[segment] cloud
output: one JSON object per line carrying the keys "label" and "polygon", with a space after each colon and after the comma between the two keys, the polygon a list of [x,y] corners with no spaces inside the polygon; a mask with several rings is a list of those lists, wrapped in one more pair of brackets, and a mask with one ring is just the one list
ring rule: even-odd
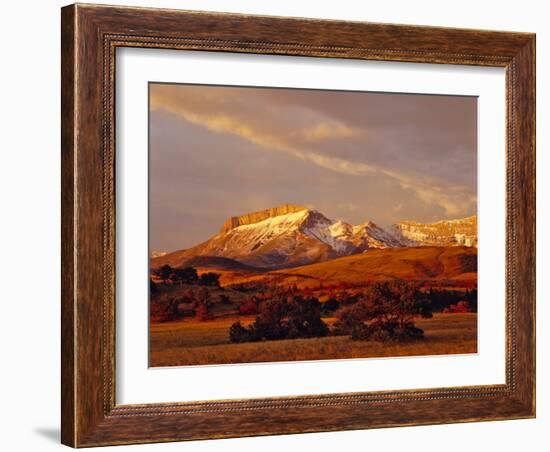
{"label": "cloud", "polygon": [[329,139],[346,138],[355,137],[361,135],[361,131],[357,129],[349,127],[342,123],[335,121],[318,123],[314,126],[305,129],[300,132],[304,139],[309,142],[315,142]]}
{"label": "cloud", "polygon": [[[405,190],[412,191],[423,203],[441,207],[448,216],[459,216],[475,207],[477,196],[471,186],[451,183],[444,179],[438,178],[436,174],[442,165],[438,162],[435,168],[430,168],[432,174],[423,174],[411,169],[406,150],[400,152],[400,162],[384,161],[384,153],[381,149],[382,144],[370,139],[375,132],[369,130],[369,123],[360,128],[341,121],[305,104],[270,102],[269,95],[277,91],[287,95],[283,90],[262,90],[251,88],[233,88],[152,84],[150,91],[150,105],[153,110],[162,109],[178,116],[193,124],[203,127],[213,132],[233,135],[270,151],[282,151],[302,161],[311,163],[327,170],[351,176],[362,176],[378,173],[392,180]],[[455,168],[462,164],[462,154],[454,151],[453,158],[457,161]],[[368,161],[371,156],[380,156],[377,161]],[[445,174],[449,169],[443,168],[440,172]]]}

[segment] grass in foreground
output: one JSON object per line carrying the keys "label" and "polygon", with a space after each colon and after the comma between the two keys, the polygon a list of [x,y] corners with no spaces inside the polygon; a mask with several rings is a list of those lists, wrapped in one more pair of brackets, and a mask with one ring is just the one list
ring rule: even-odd
{"label": "grass in foreground", "polygon": [[[154,367],[161,366],[196,365],[290,361],[408,356],[477,353],[477,313],[466,314],[434,314],[433,319],[419,319],[415,324],[424,330],[425,338],[417,342],[402,344],[389,344],[376,342],[354,341],[347,336],[257,342],[253,343],[231,344],[228,339],[228,329],[237,318],[227,318],[206,322],[191,320],[151,325],[150,356],[150,365]],[[245,325],[254,321],[254,316],[247,318],[238,318]],[[323,319],[330,324],[334,319]]]}

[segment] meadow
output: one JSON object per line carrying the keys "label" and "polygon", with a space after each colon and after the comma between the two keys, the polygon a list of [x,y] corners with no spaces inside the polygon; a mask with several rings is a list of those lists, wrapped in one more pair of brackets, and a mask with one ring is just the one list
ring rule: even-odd
{"label": "meadow", "polygon": [[[163,323],[151,323],[150,336],[150,366],[168,366],[289,361],[387,357],[477,353],[477,313],[434,313],[433,318],[416,320],[415,324],[424,330],[424,338],[418,341],[402,343],[386,343],[371,341],[356,341],[347,336],[337,336],[242,343],[230,343],[228,333],[230,325],[238,319],[244,326],[254,322],[255,316],[223,317],[208,321],[200,321],[194,318],[189,318]],[[332,317],[322,318],[329,326],[336,320]]]}

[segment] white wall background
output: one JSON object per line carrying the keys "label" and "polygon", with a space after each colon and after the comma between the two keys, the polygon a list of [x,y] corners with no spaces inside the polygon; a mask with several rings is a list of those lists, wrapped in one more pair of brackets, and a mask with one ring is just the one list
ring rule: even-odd
{"label": "white wall background", "polygon": [[[1,449],[11,451],[43,451],[60,449],[59,440],[60,294],[59,221],[60,175],[59,30],[61,1],[29,0],[6,2],[2,6],[0,91],[1,157],[0,173],[2,217],[0,223],[2,288],[0,318],[0,401]],[[547,26],[550,16],[544,2],[534,0],[512,1],[464,1],[459,2],[388,0],[383,2],[279,0],[275,3],[256,0],[158,0],[115,0],[118,4],[294,16],[524,31],[537,32],[538,225],[538,416],[536,420],[513,421],[269,437],[122,447],[115,450],[264,451],[314,449],[320,451],[408,450],[449,452],[490,448],[499,452],[523,450],[547,451],[548,441],[542,442],[550,427],[550,404],[548,370],[550,355],[546,350],[550,337],[544,329],[550,321],[550,310],[544,298],[550,288],[548,279],[542,276],[549,271],[543,254],[549,251],[550,216],[548,206],[550,198],[550,178],[543,179],[550,168],[548,151],[549,133],[542,125],[550,123],[550,31]]]}

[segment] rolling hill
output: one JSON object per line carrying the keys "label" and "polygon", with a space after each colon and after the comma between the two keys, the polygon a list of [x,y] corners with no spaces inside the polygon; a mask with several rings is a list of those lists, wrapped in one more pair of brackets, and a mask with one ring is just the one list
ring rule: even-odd
{"label": "rolling hill", "polygon": [[361,285],[371,282],[401,279],[412,281],[430,281],[459,286],[474,285],[477,280],[477,249],[472,247],[457,247],[421,247],[381,249],[289,269],[270,271],[251,271],[207,268],[198,267],[199,272],[208,271],[218,271],[221,275],[221,284],[226,286],[263,284],[289,286],[296,284],[300,288],[345,284],[350,286]]}

